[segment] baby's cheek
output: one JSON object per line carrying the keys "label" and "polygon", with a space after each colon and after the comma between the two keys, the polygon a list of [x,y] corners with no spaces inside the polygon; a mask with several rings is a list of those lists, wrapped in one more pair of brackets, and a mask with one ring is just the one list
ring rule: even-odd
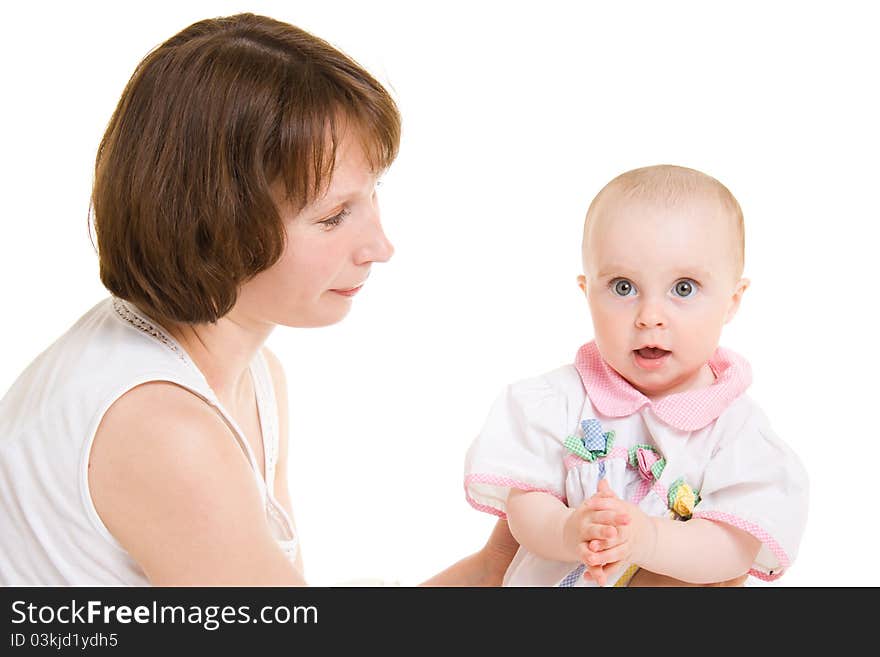
{"label": "baby's cheek", "polygon": [[596,332],[600,332],[605,335],[607,342],[619,343],[625,340],[625,334],[623,330],[627,321],[626,315],[617,309],[605,307],[605,304],[598,304],[593,313],[593,321]]}
{"label": "baby's cheek", "polygon": [[701,364],[707,362],[712,356],[718,345],[723,324],[719,324],[714,321],[707,321],[695,326],[691,330],[685,343],[687,346],[687,350],[693,361]]}

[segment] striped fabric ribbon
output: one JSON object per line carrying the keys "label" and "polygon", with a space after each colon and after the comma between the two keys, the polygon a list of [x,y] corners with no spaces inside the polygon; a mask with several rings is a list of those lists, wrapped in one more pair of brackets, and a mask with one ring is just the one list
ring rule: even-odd
{"label": "striped fabric ribbon", "polygon": [[[581,577],[586,569],[585,564],[581,564],[569,573],[558,585],[558,587],[574,587],[579,577]],[[629,583],[640,567],[634,564],[627,568],[621,576],[617,580],[613,586],[616,587],[627,587]]]}

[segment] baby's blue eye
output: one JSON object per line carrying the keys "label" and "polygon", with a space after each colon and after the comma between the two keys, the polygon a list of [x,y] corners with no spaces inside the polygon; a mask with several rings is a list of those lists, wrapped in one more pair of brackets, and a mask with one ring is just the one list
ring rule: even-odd
{"label": "baby's blue eye", "polygon": [[672,289],[674,295],[680,298],[690,298],[698,291],[699,284],[691,279],[681,279],[675,283]]}
{"label": "baby's blue eye", "polygon": [[630,296],[635,294],[635,287],[629,280],[621,278],[611,280],[610,287],[615,295],[623,297]]}

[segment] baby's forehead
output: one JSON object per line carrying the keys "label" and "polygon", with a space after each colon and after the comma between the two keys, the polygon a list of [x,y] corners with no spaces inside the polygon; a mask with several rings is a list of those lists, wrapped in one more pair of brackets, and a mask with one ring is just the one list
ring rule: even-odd
{"label": "baby's forehead", "polygon": [[620,222],[643,224],[644,229],[650,226],[658,230],[665,230],[665,224],[679,224],[683,219],[694,229],[711,231],[729,239],[739,240],[741,232],[741,216],[737,208],[727,203],[712,188],[689,190],[685,193],[679,192],[674,195],[654,194],[631,194],[611,189],[604,190],[601,198],[597,198],[586,217],[584,235],[585,243],[600,227],[606,228]]}
{"label": "baby's forehead", "polygon": [[591,213],[598,216],[606,216],[628,211],[638,211],[643,214],[666,214],[672,211],[692,213],[711,219],[734,214],[733,208],[726,205],[715,190],[708,186],[691,188],[686,190],[660,188],[647,190],[641,189],[637,190],[617,189],[610,187],[604,190],[591,209]]}
{"label": "baby's forehead", "polygon": [[659,243],[667,243],[671,240],[692,242],[732,243],[737,240],[734,218],[717,204],[701,202],[681,202],[671,205],[652,203],[641,200],[637,202],[617,203],[604,208],[594,216],[589,232],[584,234],[585,240],[599,244],[611,241],[629,243],[638,236],[654,238]]}
{"label": "baby's forehead", "polygon": [[646,250],[653,236],[657,243],[671,244],[671,236],[679,236],[695,249],[703,250],[703,244],[696,242],[694,237],[709,241],[718,249],[730,250],[734,257],[735,269],[741,272],[744,259],[744,229],[742,211],[739,204],[727,188],[717,180],[699,171],[672,165],[657,165],[625,172],[604,186],[592,201],[585,219],[583,238],[583,253],[585,267],[590,257],[587,252],[595,250],[597,238],[606,243],[609,237],[613,237],[612,241],[626,244],[630,235],[637,235]]}
{"label": "baby's forehead", "polygon": [[637,210],[630,205],[620,204],[596,216],[596,223],[590,235],[585,235],[583,257],[584,271],[599,277],[615,275],[652,276],[698,275],[698,279],[726,278],[728,272],[736,273],[741,269],[738,240],[732,222],[724,218],[719,211],[696,204],[655,205],[642,203]]}

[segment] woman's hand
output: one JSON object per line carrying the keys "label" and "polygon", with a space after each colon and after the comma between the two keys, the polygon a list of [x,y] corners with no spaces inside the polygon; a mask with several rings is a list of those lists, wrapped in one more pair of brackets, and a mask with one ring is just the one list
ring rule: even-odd
{"label": "woman's hand", "polygon": [[481,586],[501,586],[504,575],[516,552],[519,547],[518,543],[511,533],[506,519],[501,518],[497,521],[487,542],[481,551],[485,574]]}
{"label": "woman's hand", "polygon": [[510,531],[506,520],[502,518],[497,521],[487,542],[479,551],[459,561],[423,583],[424,586],[465,586],[486,587],[501,586],[504,574],[519,546]]}
{"label": "woman's hand", "polygon": [[665,575],[661,575],[644,569],[639,569],[627,585],[629,587],[740,587],[744,585],[748,577],[748,573],[743,575],[723,582],[704,584],[699,584],[682,581]]}

